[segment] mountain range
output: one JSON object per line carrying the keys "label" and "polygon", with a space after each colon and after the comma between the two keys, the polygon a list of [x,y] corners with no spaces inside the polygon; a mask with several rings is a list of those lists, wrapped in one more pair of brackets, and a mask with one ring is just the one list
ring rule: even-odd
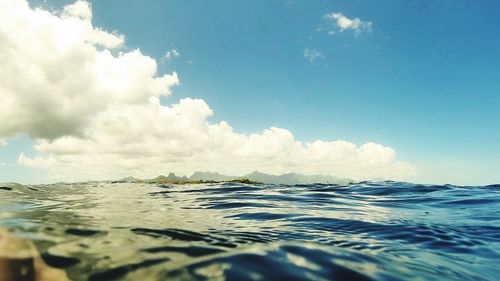
{"label": "mountain range", "polygon": [[215,172],[203,172],[197,171],[189,177],[183,176],[178,176],[173,173],[169,173],[168,176],[161,175],[152,179],[140,179],[133,177],[128,177],[118,180],[121,182],[138,182],[161,183],[182,183],[205,182],[217,182],[240,181],[246,181],[269,184],[311,184],[315,183],[334,184],[340,184],[345,185],[354,182],[352,179],[335,177],[328,175],[306,175],[298,173],[288,173],[280,175],[273,175],[267,174],[257,171],[241,176],[228,176]]}

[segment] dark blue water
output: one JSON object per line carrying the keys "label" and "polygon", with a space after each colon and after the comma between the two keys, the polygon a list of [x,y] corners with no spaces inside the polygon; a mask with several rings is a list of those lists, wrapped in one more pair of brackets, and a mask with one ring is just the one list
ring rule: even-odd
{"label": "dark blue water", "polygon": [[324,185],[248,185],[244,184],[162,185],[123,183],[102,183],[60,184],[40,186],[12,186],[0,190],[0,227],[7,228],[19,236],[32,240],[48,264],[65,270],[72,280],[500,280],[500,185],[473,187],[418,185],[395,182],[353,184],[348,186]]}

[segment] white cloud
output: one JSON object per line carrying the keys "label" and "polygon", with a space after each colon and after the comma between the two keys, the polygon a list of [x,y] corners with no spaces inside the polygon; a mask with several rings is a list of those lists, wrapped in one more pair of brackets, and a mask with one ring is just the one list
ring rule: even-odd
{"label": "white cloud", "polygon": [[60,13],[52,13],[39,9],[32,9],[24,0],[0,0],[0,121],[0,141],[26,131],[34,140],[38,156],[30,157],[20,154],[18,162],[24,165],[47,170],[53,180],[110,179],[128,175],[148,177],[172,171],[185,174],[198,170],[214,170],[229,174],[240,174],[257,170],[270,173],[297,172],[331,174],[359,179],[381,177],[405,180],[415,172],[410,164],[397,160],[393,149],[379,144],[369,143],[359,146],[346,141],[317,141],[304,143],[296,140],[290,131],[273,127],[255,134],[242,134],[234,131],[227,122],[212,123],[207,120],[214,112],[203,100],[187,98],[168,106],[160,104],[160,97],[170,94],[170,88],[178,83],[177,74],[158,76],[156,61],[137,50],[122,51],[123,37],[92,26],[90,5],[83,0],[68,6]]}
{"label": "white cloud", "polygon": [[60,15],[39,9],[31,9],[27,2],[19,0],[0,0],[0,105],[0,138],[11,137],[21,132],[27,132],[31,137],[53,139],[66,135],[82,135],[90,120],[96,114],[106,109],[111,104],[137,102],[146,102],[149,98],[169,94],[169,86],[177,84],[177,78],[175,74],[158,77],[156,73],[156,62],[139,51],[122,52],[118,49],[123,43],[123,36],[112,34],[92,26],[90,7],[86,1],[80,1],[66,7]]}
{"label": "white cloud", "polygon": [[305,49],[303,54],[306,59],[310,62],[312,63],[317,59],[323,58],[325,57],[322,53],[315,49]]}
{"label": "white cloud", "polygon": [[167,51],[164,56],[164,60],[165,58],[168,62],[169,61],[175,58],[180,57],[180,53],[177,49],[173,49],[168,51]]}
{"label": "white cloud", "polygon": [[91,20],[92,18],[92,12],[90,4],[88,2],[81,0],[79,0],[74,3],[68,5],[64,7],[64,13],[72,17],[76,17],[80,18],[84,20]]}
{"label": "white cloud", "polygon": [[337,30],[341,32],[348,30],[353,30],[357,34],[364,32],[372,32],[372,22],[368,21],[363,21],[358,18],[354,18],[350,19],[341,13],[337,12],[333,12],[325,15],[324,17],[329,21],[333,22],[335,26],[335,30],[329,30],[328,33],[330,35],[335,35]]}
{"label": "white cloud", "polygon": [[[229,174],[242,174],[257,170],[274,174],[295,171],[306,173],[324,173],[361,179],[382,177],[398,179],[405,178],[413,173],[413,167],[407,163],[396,161],[394,150],[379,144],[368,143],[359,147],[347,141],[317,141],[306,143],[296,141],[289,130],[273,127],[258,133],[247,135],[237,133],[225,122],[212,124],[206,120],[213,112],[203,100],[183,99],[177,104],[167,107],[154,100],[149,105],[131,105],[114,109],[101,113],[90,126],[91,130],[86,138],[70,137],[62,137],[53,141],[39,140],[34,148],[44,156],[31,158],[21,155],[19,161],[24,165],[43,168],[52,171],[57,180],[105,179],[116,178],[127,175],[150,177],[172,171],[183,174],[189,174],[197,170],[213,170]],[[57,175],[64,175],[63,179],[58,179]]]}

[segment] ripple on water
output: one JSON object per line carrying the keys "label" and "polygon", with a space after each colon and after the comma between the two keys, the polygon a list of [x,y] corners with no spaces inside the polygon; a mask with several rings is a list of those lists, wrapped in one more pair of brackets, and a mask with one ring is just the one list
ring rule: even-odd
{"label": "ripple on water", "polygon": [[33,240],[46,264],[66,270],[73,280],[209,280],[217,279],[236,280],[496,280],[500,273],[500,185],[480,187],[460,187],[449,185],[423,185],[395,182],[364,182],[344,186],[340,185],[318,184],[289,186],[236,184],[163,185],[120,183],[92,183],[28,186],[5,184],[0,185],[0,227],[8,228],[18,235]]}

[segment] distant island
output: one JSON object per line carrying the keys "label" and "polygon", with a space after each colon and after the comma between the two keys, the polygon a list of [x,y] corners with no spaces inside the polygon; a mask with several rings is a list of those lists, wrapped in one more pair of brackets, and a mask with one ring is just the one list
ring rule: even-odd
{"label": "distant island", "polygon": [[257,171],[241,176],[228,176],[215,172],[201,172],[197,171],[189,177],[185,176],[178,176],[174,173],[169,173],[168,176],[161,175],[151,179],[140,179],[133,177],[126,177],[112,182],[139,182],[148,183],[171,184],[185,184],[208,183],[233,182],[246,183],[280,184],[285,184],[289,185],[298,184],[313,184],[317,183],[322,184],[338,184],[345,185],[354,182],[353,179],[336,177],[328,175],[306,175],[298,173],[288,173],[280,175],[273,175],[267,174]]}

